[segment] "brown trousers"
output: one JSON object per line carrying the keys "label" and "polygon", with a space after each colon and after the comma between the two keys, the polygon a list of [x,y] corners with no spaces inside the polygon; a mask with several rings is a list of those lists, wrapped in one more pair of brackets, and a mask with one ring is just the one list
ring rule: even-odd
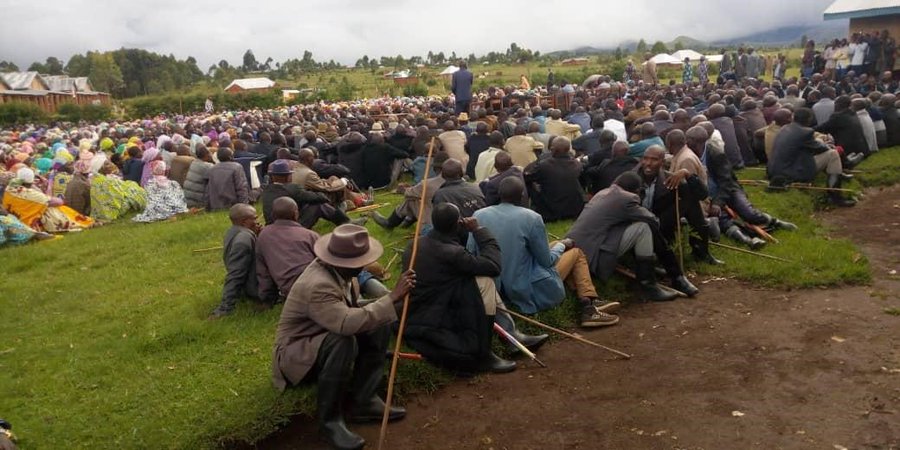
{"label": "brown trousers", "polygon": [[599,298],[590,275],[589,265],[585,255],[581,249],[577,248],[572,248],[561,255],[556,264],[556,269],[559,275],[564,281],[567,288],[576,292],[578,297]]}

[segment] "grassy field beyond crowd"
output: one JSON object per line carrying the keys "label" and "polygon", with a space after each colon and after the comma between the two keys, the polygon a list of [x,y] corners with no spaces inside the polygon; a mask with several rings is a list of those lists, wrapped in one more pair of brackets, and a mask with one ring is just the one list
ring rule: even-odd
{"label": "grassy field beyond crowd", "polygon": [[[205,318],[218,302],[224,273],[220,250],[197,252],[192,250],[218,246],[228,225],[227,215],[221,212],[184,217],[176,221],[144,225],[123,221],[54,241],[0,250],[2,328],[0,336],[0,416],[14,424],[22,449],[99,448],[212,448],[226,441],[254,441],[268,434],[292,414],[312,412],[311,389],[294,390],[279,396],[270,385],[271,348],[280,307],[259,314],[243,303],[235,315],[212,323]],[[686,258],[689,271],[735,277],[768,285],[790,287],[866,283],[869,279],[868,262],[848,240],[831,238],[814,214],[820,194],[796,191],[776,195],[748,187],[753,203],[802,227],[795,233],[778,232],[782,243],[763,250],[795,262],[781,263],[713,249],[728,264],[720,268],[699,267]],[[401,394],[433,390],[451,378],[422,363],[403,363],[397,380]],[[879,152],[860,167],[867,172],[857,175],[864,184],[894,184],[900,173],[900,148]],[[409,228],[386,233],[373,224],[368,227],[387,247],[381,262],[387,264],[396,249],[404,247]],[[544,320],[571,327],[577,314],[570,301],[567,307],[540,315]],[[617,278],[599,290],[605,298],[627,298],[626,284]],[[550,224],[548,232],[563,237],[571,222]],[[762,178],[763,171],[744,170],[740,178]],[[384,193],[378,201],[396,204],[400,196]],[[321,223],[316,230],[325,234],[332,226]]]}

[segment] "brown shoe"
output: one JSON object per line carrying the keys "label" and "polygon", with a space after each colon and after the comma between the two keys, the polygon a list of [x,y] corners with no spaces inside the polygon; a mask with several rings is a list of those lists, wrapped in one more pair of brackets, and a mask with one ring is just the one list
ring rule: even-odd
{"label": "brown shoe", "polygon": [[588,306],[583,309],[581,317],[580,324],[581,327],[589,328],[609,326],[617,324],[619,321],[619,317],[615,315],[605,313],[596,310],[594,306]]}

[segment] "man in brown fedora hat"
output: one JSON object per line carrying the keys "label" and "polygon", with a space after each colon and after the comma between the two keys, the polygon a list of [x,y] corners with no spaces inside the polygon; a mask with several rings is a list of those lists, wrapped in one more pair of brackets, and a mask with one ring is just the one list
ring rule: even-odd
{"label": "man in brown fedora hat", "polygon": [[[412,270],[405,272],[391,293],[363,306],[359,302],[359,285],[355,280],[365,266],[374,262],[381,256],[384,247],[370,236],[364,227],[346,223],[317,240],[314,246],[315,260],[309,264],[294,284],[286,300],[277,329],[273,358],[272,376],[275,387],[280,390],[303,383],[314,382],[318,385],[317,412],[321,434],[330,444],[339,449],[356,449],[364,447],[365,441],[346,427],[341,406],[349,387],[352,409],[351,421],[380,421],[385,407],[384,401],[375,393],[383,378],[383,364],[390,334],[389,324],[398,319],[395,306],[415,285],[415,274]],[[391,407],[390,420],[398,420],[406,414],[403,408]]]}

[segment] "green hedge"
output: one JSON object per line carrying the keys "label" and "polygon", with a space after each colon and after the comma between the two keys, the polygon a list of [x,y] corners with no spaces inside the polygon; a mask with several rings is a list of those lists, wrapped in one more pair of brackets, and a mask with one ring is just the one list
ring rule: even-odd
{"label": "green hedge", "polygon": [[152,96],[139,97],[122,101],[128,116],[134,118],[141,118],[153,116],[161,113],[176,114],[189,114],[204,111],[206,97],[211,97],[217,111],[222,109],[233,110],[245,110],[258,108],[269,109],[282,105],[282,95],[280,90],[271,90],[267,92],[256,92],[233,94],[223,92],[210,96],[199,94]]}
{"label": "green hedge", "polygon": [[92,121],[109,120],[112,114],[111,107],[104,105],[95,105],[91,104],[83,105],[79,105],[72,103],[63,103],[57,110],[56,116],[62,121],[73,122],[77,122],[83,120]]}
{"label": "green hedge", "polygon": [[17,102],[6,103],[0,104],[0,125],[12,125],[32,123],[39,123],[46,122],[49,116],[37,106],[31,103]]}

